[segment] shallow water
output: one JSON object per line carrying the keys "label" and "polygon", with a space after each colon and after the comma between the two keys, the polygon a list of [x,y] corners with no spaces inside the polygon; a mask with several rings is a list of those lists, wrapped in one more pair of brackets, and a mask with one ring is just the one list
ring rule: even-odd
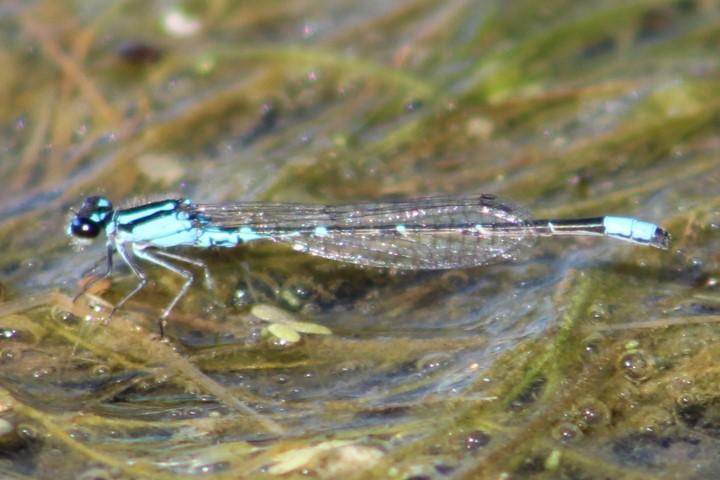
{"label": "shallow water", "polygon": [[[218,2],[14,2],[0,6],[1,84],[0,225],[0,471],[5,478],[220,478],[293,476],[332,478],[709,478],[720,475],[717,379],[720,168],[717,153],[719,10],[709,2],[427,2]],[[674,236],[670,250],[660,251],[604,239],[540,240],[516,261],[454,271],[404,273],[342,265],[270,245],[196,253],[210,268],[218,286],[210,291],[198,281],[171,316],[163,339],[158,338],[158,315],[181,284],[172,274],[149,268],[153,283],[106,323],[108,311],[136,282],[124,268],[73,303],[84,273],[103,253],[102,241],[79,252],[63,233],[70,213],[86,195],[103,194],[120,205],[177,195],[204,202],[255,200],[331,203],[478,192],[495,193],[532,210],[538,218],[627,214],[663,225]]]}

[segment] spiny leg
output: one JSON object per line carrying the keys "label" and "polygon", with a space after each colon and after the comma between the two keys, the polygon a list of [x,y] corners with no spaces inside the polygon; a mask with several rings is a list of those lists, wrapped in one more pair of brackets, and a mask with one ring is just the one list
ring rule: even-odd
{"label": "spiny leg", "polygon": [[168,258],[193,265],[198,268],[202,269],[207,290],[212,290],[214,287],[214,281],[209,270],[206,264],[200,260],[192,258],[179,255],[162,250],[154,250],[154,254],[158,256],[162,256]]}
{"label": "spiny leg", "polygon": [[165,321],[174,307],[187,292],[192,284],[194,279],[193,275],[190,271],[180,268],[175,265],[152,254],[147,250],[140,248],[133,248],[133,254],[139,258],[167,269],[177,274],[185,279],[185,283],[178,293],[172,300],[164,310],[160,317],[159,325],[161,337],[164,336],[164,327]]}
{"label": "spiny leg", "polygon": [[[122,259],[139,279],[139,281],[135,288],[125,295],[112,309],[108,317],[108,322],[112,317],[112,315],[144,287],[148,282],[146,274],[133,262],[124,245],[116,245],[116,250]],[[137,250],[133,244],[132,250],[134,254],[137,254]]]}
{"label": "spiny leg", "polygon": [[102,276],[93,278],[84,285],[79,293],[73,298],[72,303],[76,302],[78,298],[85,294],[94,284],[109,277],[112,273],[113,264],[112,261],[112,256],[115,250],[114,246],[108,243],[106,254],[93,264],[93,266],[83,272],[81,277],[84,277],[98,267],[103,260],[106,260],[106,270]]}

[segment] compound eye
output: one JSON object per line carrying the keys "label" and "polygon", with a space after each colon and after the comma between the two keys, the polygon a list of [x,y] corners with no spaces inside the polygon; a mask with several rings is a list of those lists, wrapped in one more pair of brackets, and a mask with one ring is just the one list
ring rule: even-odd
{"label": "compound eye", "polygon": [[73,236],[80,238],[89,239],[96,238],[100,233],[101,229],[100,225],[96,222],[84,217],[74,217],[71,223],[70,231]]}

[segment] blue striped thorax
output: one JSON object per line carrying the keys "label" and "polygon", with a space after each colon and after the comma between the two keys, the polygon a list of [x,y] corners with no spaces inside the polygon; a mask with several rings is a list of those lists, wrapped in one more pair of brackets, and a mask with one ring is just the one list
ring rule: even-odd
{"label": "blue striped thorax", "polygon": [[103,229],[112,244],[134,244],[165,248],[180,246],[193,246],[201,248],[216,247],[233,247],[243,243],[266,238],[249,227],[228,228],[212,225],[209,218],[195,210],[191,200],[169,199],[120,210],[114,210],[110,201],[104,197],[88,197],[72,220],[68,228],[68,234],[81,239],[92,239],[97,237]]}
{"label": "blue striped thorax", "polygon": [[112,225],[108,225],[107,234],[113,236],[116,243],[129,243],[146,244],[161,248],[167,248],[180,245],[194,245],[202,232],[203,219],[181,208],[183,204],[190,204],[187,200],[168,199],[118,211]]}

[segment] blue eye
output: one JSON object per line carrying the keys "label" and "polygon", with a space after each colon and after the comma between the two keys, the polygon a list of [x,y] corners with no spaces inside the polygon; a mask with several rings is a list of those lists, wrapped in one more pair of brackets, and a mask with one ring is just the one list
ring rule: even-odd
{"label": "blue eye", "polygon": [[89,239],[95,238],[101,233],[101,226],[96,222],[85,217],[76,216],[72,221],[70,227],[70,231],[73,236],[80,238]]}
{"label": "blue eye", "polygon": [[69,232],[74,236],[81,238],[95,238],[107,224],[112,216],[113,212],[113,207],[111,202],[107,198],[99,196],[86,197],[79,210],[76,214],[69,228]]}

